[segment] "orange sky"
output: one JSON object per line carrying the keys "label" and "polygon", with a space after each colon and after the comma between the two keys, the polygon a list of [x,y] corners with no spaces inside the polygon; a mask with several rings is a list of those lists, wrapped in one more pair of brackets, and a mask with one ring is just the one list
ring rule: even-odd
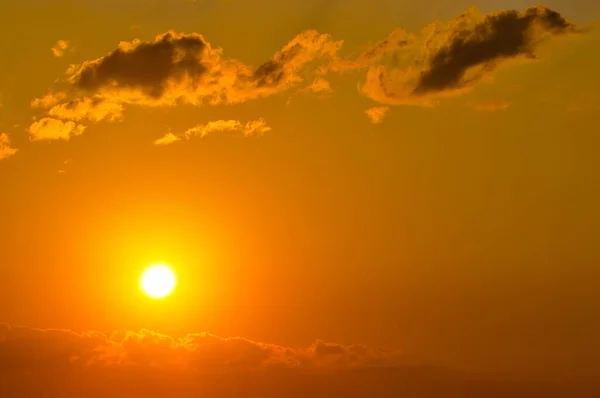
{"label": "orange sky", "polygon": [[[600,357],[599,181],[600,81],[599,1],[593,0],[553,0],[540,7],[524,0],[419,1],[130,0],[95,2],[25,0],[0,4],[0,36],[3,52],[0,73],[0,397],[73,396],[152,396],[177,383],[176,397],[207,392],[221,396],[249,393],[259,396],[395,396],[414,393],[418,396],[593,396]],[[138,289],[141,271],[156,261],[170,264],[177,273],[178,288],[166,299],[152,301]],[[224,393],[217,386],[232,377],[243,381]],[[148,388],[153,372],[160,372],[167,382]],[[557,380],[557,388],[544,391],[546,380]],[[39,383],[25,383],[29,371]],[[80,384],[64,386],[74,375]]]}

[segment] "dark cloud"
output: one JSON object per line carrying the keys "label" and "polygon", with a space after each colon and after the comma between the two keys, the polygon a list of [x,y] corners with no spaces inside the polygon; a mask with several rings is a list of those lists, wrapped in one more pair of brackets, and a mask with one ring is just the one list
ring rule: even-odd
{"label": "dark cloud", "polygon": [[178,35],[173,32],[168,32],[158,37],[154,42],[141,42],[130,44],[123,44],[117,49],[108,55],[97,60],[85,63],[72,78],[72,83],[78,88],[91,92],[95,92],[104,87],[110,87],[114,89],[138,89],[148,96],[156,98],[162,95],[170,78],[178,80],[188,77],[193,79],[201,76],[207,72],[207,66],[203,64],[204,52],[207,46],[202,36],[194,34],[188,35]]}
{"label": "dark cloud", "polygon": [[422,42],[416,45],[420,47],[420,54],[409,66],[388,68],[381,65],[371,66],[367,74],[367,78],[360,90],[366,95],[379,102],[387,104],[420,104],[431,105],[433,97],[460,94],[470,89],[483,78],[495,70],[498,65],[508,60],[519,58],[532,59],[536,57],[535,50],[546,37],[576,32],[576,27],[558,13],[543,6],[529,8],[522,12],[512,10],[483,15],[475,9],[470,10],[447,24],[435,23],[424,30]]}
{"label": "dark cloud", "polygon": [[69,72],[71,84],[85,96],[103,98],[110,104],[122,104],[127,103],[152,106],[174,105],[181,102],[195,105],[244,102],[258,97],[271,95],[287,89],[304,79],[298,74],[309,62],[333,57],[343,43],[333,41],[330,36],[310,30],[296,36],[269,60],[258,67],[252,67],[234,59],[223,58],[223,50],[211,46],[201,35],[169,32],[157,36],[153,41],[145,42],[137,40],[130,43],[121,43],[117,49],[106,56],[72,67]]}
{"label": "dark cloud", "polygon": [[516,11],[507,11],[485,17],[483,21],[470,28],[459,29],[452,33],[447,43],[429,58],[427,68],[420,76],[418,84],[413,93],[417,95],[457,88],[469,83],[465,78],[466,72],[471,68],[478,66],[487,66],[489,71],[495,67],[495,63],[505,59],[523,56],[534,58],[535,45],[539,42],[540,32],[535,32],[536,28],[541,29],[544,33],[561,34],[574,31],[574,26],[556,12],[544,7],[528,8],[523,14]]}

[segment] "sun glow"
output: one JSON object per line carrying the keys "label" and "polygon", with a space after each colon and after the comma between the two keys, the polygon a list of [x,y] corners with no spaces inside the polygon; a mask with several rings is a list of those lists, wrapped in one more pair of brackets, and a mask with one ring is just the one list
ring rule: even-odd
{"label": "sun glow", "polygon": [[153,265],[144,272],[141,279],[141,287],[145,293],[154,298],[162,298],[167,296],[174,290],[176,282],[175,275],[169,267],[165,265]]}

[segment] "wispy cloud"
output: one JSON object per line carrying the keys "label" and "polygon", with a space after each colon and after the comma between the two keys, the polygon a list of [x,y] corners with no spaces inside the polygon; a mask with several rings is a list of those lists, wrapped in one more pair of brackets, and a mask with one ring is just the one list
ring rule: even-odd
{"label": "wispy cloud", "polygon": [[234,120],[224,120],[212,121],[205,124],[198,125],[189,129],[179,136],[176,135],[171,132],[153,142],[157,145],[167,145],[182,140],[188,140],[194,137],[204,137],[210,134],[221,132],[237,132],[247,137],[252,136],[260,136],[271,130],[263,118],[259,118],[259,119],[242,124],[240,121]]}
{"label": "wispy cloud", "polygon": [[50,92],[43,97],[34,99],[31,102],[31,107],[34,108],[48,109],[52,107],[62,101],[67,97],[66,93],[61,91],[56,92]]}
{"label": "wispy cloud", "polygon": [[84,97],[53,106],[48,113],[50,116],[65,120],[77,121],[86,120],[97,122],[104,120],[113,121],[119,121],[123,119],[123,105],[117,103],[113,103],[101,97]]}

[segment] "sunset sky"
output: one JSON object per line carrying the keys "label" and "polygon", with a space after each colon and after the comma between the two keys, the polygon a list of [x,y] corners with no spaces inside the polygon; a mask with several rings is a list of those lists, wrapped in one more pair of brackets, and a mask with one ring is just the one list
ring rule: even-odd
{"label": "sunset sky", "polygon": [[[57,397],[489,397],[593,397],[600,392],[600,243],[600,0],[546,0],[544,5],[522,0],[85,0],[6,0],[0,6],[0,398]],[[142,271],[152,264],[168,264],[177,278],[173,293],[161,299],[151,298],[139,288]]]}

